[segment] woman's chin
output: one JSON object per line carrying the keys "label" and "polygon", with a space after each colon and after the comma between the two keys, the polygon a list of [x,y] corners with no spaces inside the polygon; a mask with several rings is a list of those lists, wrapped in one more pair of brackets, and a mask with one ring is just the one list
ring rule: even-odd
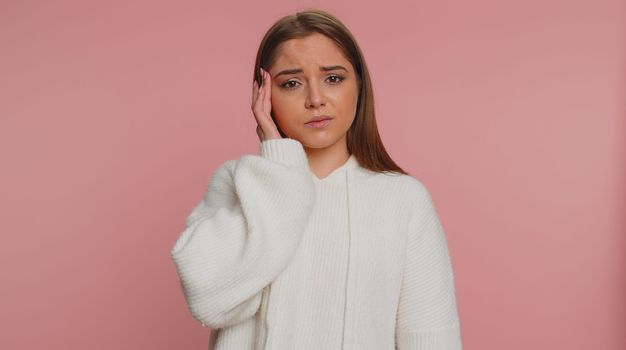
{"label": "woman's chin", "polygon": [[339,141],[340,137],[333,137],[327,133],[321,134],[323,133],[319,133],[315,135],[304,135],[297,139],[303,144],[304,147],[315,149],[320,149],[329,147],[333,145],[338,141]]}

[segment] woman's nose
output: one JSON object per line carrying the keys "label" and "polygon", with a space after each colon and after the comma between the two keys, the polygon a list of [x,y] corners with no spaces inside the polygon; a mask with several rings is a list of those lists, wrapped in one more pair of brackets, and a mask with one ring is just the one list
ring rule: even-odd
{"label": "woman's nose", "polygon": [[323,92],[320,87],[316,84],[310,84],[308,88],[307,98],[306,103],[307,107],[312,108],[316,108],[325,105],[326,101]]}

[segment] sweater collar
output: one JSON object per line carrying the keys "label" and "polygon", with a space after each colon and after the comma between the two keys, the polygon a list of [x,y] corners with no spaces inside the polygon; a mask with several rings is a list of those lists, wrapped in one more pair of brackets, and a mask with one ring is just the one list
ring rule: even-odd
{"label": "sweater collar", "polygon": [[332,171],[325,177],[321,179],[316,176],[312,171],[310,172],[314,180],[317,184],[328,183],[334,183],[338,181],[341,181],[342,175],[346,173],[350,169],[358,168],[360,166],[354,154],[351,154],[347,160],[347,161]]}

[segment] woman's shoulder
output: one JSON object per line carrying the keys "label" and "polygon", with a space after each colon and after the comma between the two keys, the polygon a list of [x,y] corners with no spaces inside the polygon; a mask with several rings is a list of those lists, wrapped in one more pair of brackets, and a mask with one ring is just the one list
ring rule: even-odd
{"label": "woman's shoulder", "polygon": [[230,173],[231,173],[231,175],[235,168],[237,163],[240,159],[241,158],[235,158],[231,159],[228,159],[222,162],[218,167],[216,171],[220,171]]}
{"label": "woman's shoulder", "polygon": [[417,195],[422,195],[429,192],[422,179],[411,174],[406,174],[395,172],[375,172],[366,170],[367,176],[370,180],[370,181],[383,184],[390,185],[402,192],[412,196]]}
{"label": "woman's shoulder", "polygon": [[408,174],[385,172],[375,172],[367,170],[362,173],[362,178],[356,182],[368,193],[384,193],[385,196],[394,198],[394,202],[403,207],[414,208],[422,205],[430,200],[430,195],[429,190],[422,179],[413,175]]}
{"label": "woman's shoulder", "polygon": [[237,162],[240,159],[236,158],[234,159],[228,159],[222,162],[215,168],[210,176],[209,183],[209,187],[214,186],[221,186],[225,184],[229,184],[233,182],[234,173]]}

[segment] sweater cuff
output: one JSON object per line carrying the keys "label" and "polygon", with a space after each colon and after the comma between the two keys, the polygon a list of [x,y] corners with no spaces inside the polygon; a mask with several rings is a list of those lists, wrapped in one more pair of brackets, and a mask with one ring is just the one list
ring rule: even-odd
{"label": "sweater cuff", "polygon": [[283,138],[279,139],[271,139],[265,140],[260,143],[259,149],[261,157],[273,160],[284,164],[301,168],[308,168],[308,158],[301,143],[295,139],[287,138]]}
{"label": "sweater cuff", "polygon": [[455,325],[448,327],[434,330],[408,331],[396,329],[396,343],[397,349],[435,349],[458,350],[462,350],[462,345],[460,325],[461,324],[457,323]]}

